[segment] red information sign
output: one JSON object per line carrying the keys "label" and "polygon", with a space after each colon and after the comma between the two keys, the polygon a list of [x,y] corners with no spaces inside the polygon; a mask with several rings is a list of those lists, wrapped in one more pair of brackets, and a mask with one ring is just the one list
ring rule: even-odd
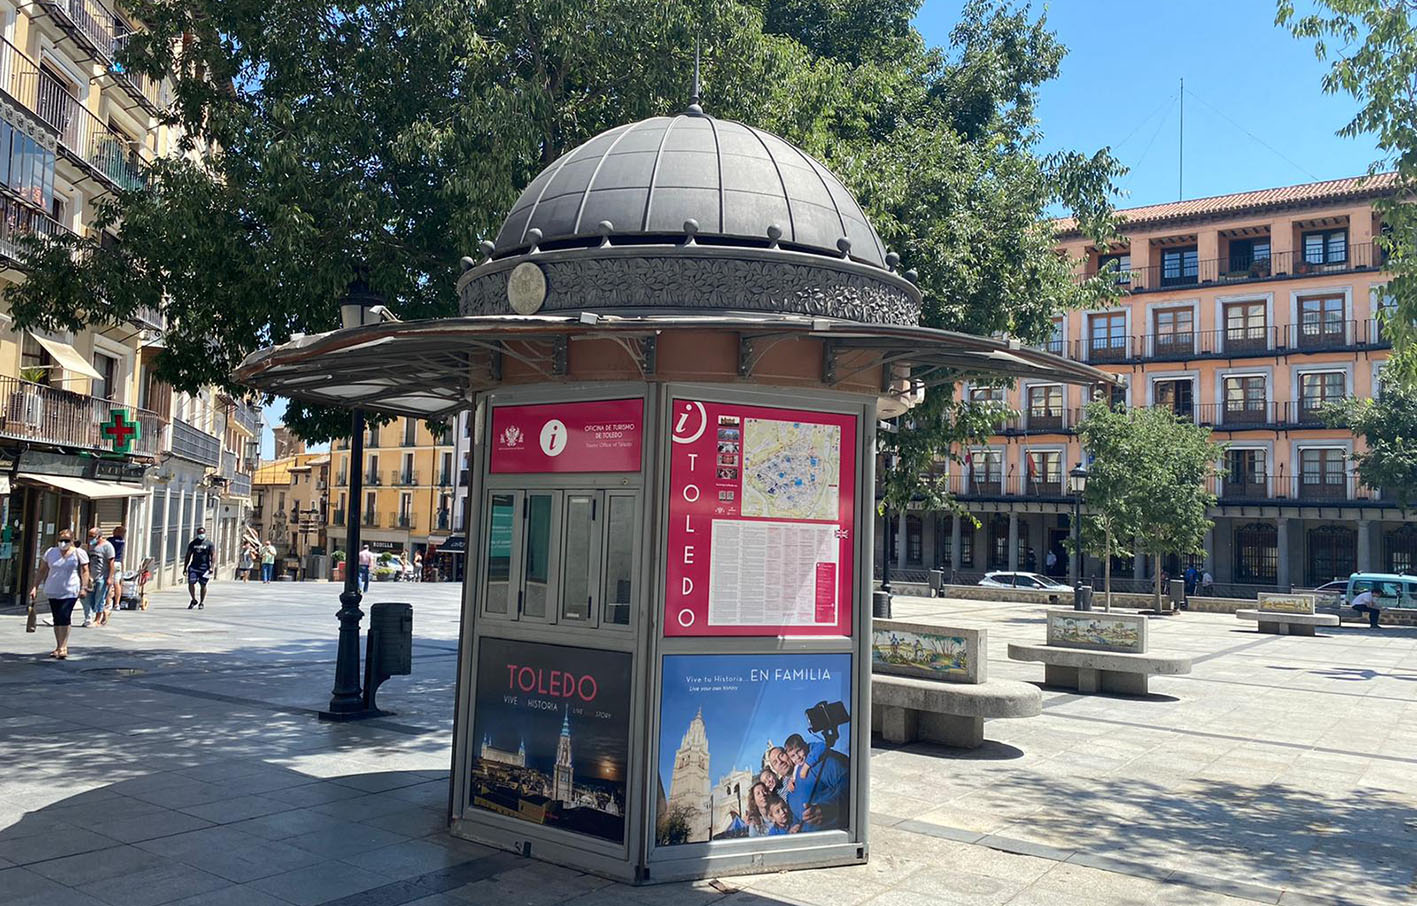
{"label": "red information sign", "polygon": [[856,418],[848,415],[677,399],[671,405],[670,491],[665,630],[667,636],[850,635],[852,618],[856,456]]}
{"label": "red information sign", "polygon": [[643,423],[643,401],[639,399],[615,400],[494,407],[492,417],[492,448],[489,471],[500,474],[582,472],[634,472],[640,470]]}

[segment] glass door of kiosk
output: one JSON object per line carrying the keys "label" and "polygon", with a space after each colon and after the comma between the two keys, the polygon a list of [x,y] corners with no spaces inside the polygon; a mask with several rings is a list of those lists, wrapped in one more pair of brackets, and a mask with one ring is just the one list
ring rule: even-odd
{"label": "glass door of kiosk", "polygon": [[629,627],[635,559],[634,542],[639,524],[637,491],[559,490],[497,490],[487,494],[487,573],[484,614],[511,620],[610,628]]}

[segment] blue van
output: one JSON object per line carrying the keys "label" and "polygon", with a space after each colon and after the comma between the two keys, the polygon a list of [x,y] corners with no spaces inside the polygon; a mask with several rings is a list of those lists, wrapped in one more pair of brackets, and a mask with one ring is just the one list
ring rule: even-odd
{"label": "blue van", "polygon": [[1378,606],[1384,608],[1417,609],[1417,576],[1376,573],[1354,573],[1349,577],[1343,600],[1344,605],[1350,605],[1356,595],[1371,589],[1378,600]]}

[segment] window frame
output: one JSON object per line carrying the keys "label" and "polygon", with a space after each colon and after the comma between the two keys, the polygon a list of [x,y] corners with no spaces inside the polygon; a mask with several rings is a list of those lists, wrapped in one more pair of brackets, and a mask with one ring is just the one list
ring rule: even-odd
{"label": "window frame", "polygon": [[[1331,228],[1303,231],[1301,235],[1300,250],[1303,262],[1307,265],[1328,266],[1346,264],[1349,257],[1348,226],[1338,228]],[[1319,237],[1318,260],[1310,258],[1309,242],[1311,237]],[[1339,246],[1342,253],[1341,257],[1334,257],[1334,246]],[[1337,237],[1341,237],[1341,242],[1334,242]]]}

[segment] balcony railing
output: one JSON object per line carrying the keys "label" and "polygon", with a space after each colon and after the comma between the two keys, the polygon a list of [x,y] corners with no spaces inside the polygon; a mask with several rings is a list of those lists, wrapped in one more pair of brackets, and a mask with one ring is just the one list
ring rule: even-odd
{"label": "balcony railing", "polygon": [[343,509],[334,509],[332,516],[332,524],[337,525],[344,525],[347,521],[347,512]]}
{"label": "balcony railing", "polygon": [[453,483],[453,477],[451,473],[447,471],[443,471],[438,474],[437,485],[439,487],[451,487]]}
{"label": "balcony railing", "polygon": [[0,256],[16,262],[20,261],[21,237],[37,235],[52,238],[73,235],[72,231],[36,208],[21,203],[8,196],[0,195]]}
{"label": "balcony railing", "polygon": [[136,99],[151,112],[156,112],[161,101],[160,84],[145,74],[127,69],[116,60],[125,48],[129,39],[135,32],[129,31],[117,31],[112,42],[112,63],[110,71],[118,82]]}
{"label": "balcony railing", "polygon": [[1377,319],[1315,322],[1274,326],[1238,327],[1213,330],[1076,340],[1069,343],[1063,354],[1070,358],[1091,363],[1118,363],[1148,361],[1184,361],[1202,358],[1232,358],[1254,355],[1268,356],[1295,351],[1309,352],[1388,347],[1392,341],[1384,335]]}
{"label": "balcony railing", "polygon": [[370,470],[364,477],[364,484],[368,486],[377,486],[382,484],[381,475],[376,471]]}
{"label": "balcony railing", "polygon": [[234,477],[236,470],[236,455],[234,451],[223,449],[220,454],[220,462],[218,468],[218,474],[229,483]]}
{"label": "balcony railing", "polygon": [[413,515],[408,513],[404,513],[396,515],[396,525],[400,528],[412,528],[415,524],[415,519]]}
{"label": "balcony railing", "polygon": [[259,429],[260,409],[242,401],[233,405],[232,412],[233,418],[242,428],[253,434]]}
{"label": "balcony railing", "polygon": [[252,492],[252,479],[250,475],[242,472],[237,472],[232,478],[229,487],[229,491],[231,495],[236,496],[249,497]]}
{"label": "balcony railing", "polygon": [[418,472],[415,470],[392,470],[391,475],[392,483],[396,486],[416,486],[418,483]]}
{"label": "balcony railing", "polygon": [[211,467],[216,467],[220,464],[221,446],[220,439],[177,418],[172,422],[171,451],[176,456]]}
{"label": "balcony railing", "polygon": [[1242,399],[1216,403],[1196,404],[1192,407],[1196,423],[1218,430],[1241,429],[1260,427],[1273,427],[1283,424],[1283,404],[1266,400]]}
{"label": "balcony railing", "polygon": [[1005,496],[1050,499],[1067,499],[1062,475],[1029,475],[986,473],[981,472],[971,473],[967,471],[963,473],[955,472],[944,476],[946,486],[953,495],[961,497],[976,497],[989,498]]}
{"label": "balcony railing", "polygon": [[377,527],[379,523],[377,514],[372,512],[367,512],[362,515],[361,524],[366,527]]}
{"label": "balcony railing", "polygon": [[436,514],[436,530],[441,531],[449,531],[451,522],[450,515],[447,511],[441,511]]}
{"label": "balcony railing", "polygon": [[[1230,257],[1200,260],[1193,269],[1158,266],[1137,267],[1117,274],[1117,285],[1131,293],[1148,292],[1197,285],[1221,285],[1331,274],[1379,268],[1383,265],[1383,253],[1375,242],[1349,244],[1344,261],[1318,262],[1306,260],[1302,250],[1273,253],[1267,257]],[[1090,279],[1098,273],[1094,268],[1078,279]]]}
{"label": "balcony railing", "polygon": [[[100,451],[112,450],[112,442],[102,433],[102,424],[111,420],[111,409],[121,407],[111,401],[9,377],[0,377],[0,436],[42,443]],[[140,436],[134,439],[129,454],[137,456],[154,456],[161,450],[165,421],[155,413],[130,408],[128,418],[141,424]]]}
{"label": "balcony railing", "polygon": [[1320,472],[1302,474],[1296,477],[1297,497],[1302,500],[1345,500],[1349,498],[1349,484],[1347,472]]}
{"label": "balcony railing", "polygon": [[115,45],[117,19],[112,10],[93,0],[41,0],[42,4],[54,12],[54,19],[69,33],[88,48],[95,50],[108,59],[112,59]]}

